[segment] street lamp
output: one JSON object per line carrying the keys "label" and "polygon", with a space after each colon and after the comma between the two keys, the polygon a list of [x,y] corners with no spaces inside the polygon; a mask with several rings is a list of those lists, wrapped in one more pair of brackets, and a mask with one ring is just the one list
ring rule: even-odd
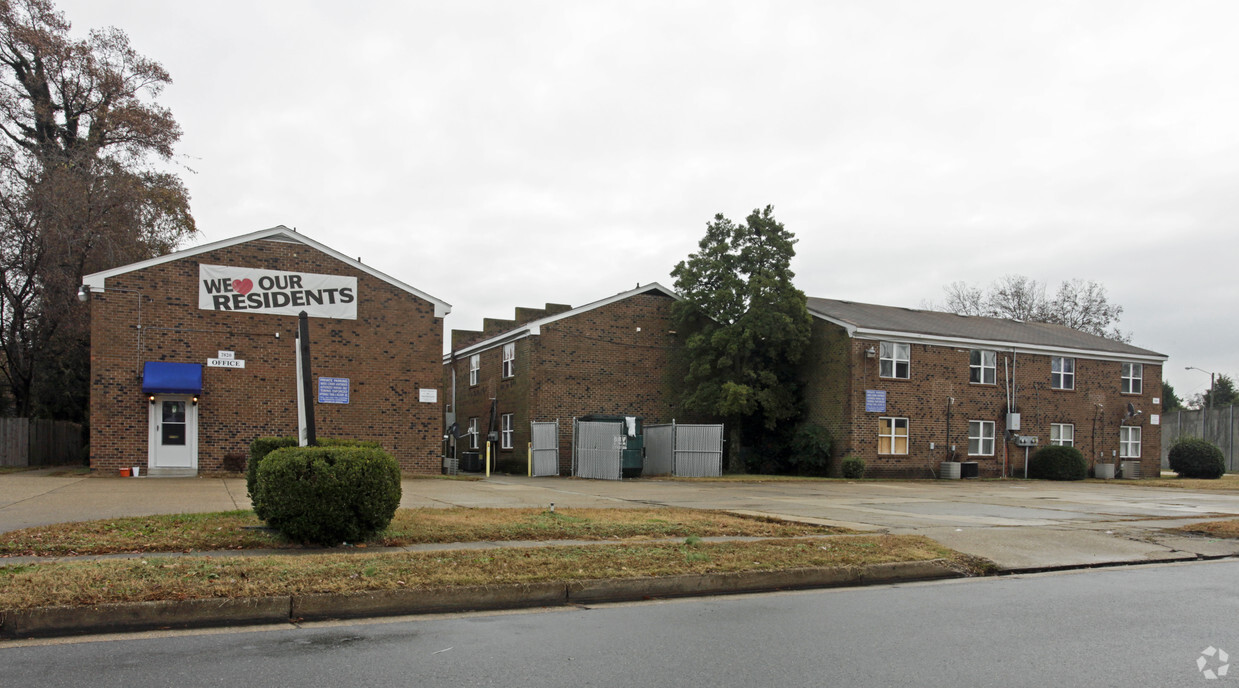
{"label": "street lamp", "polygon": [[1212,372],[1192,366],[1187,366],[1184,370],[1196,370],[1200,372],[1208,373],[1210,376],[1210,385],[1209,392],[1205,399],[1205,410],[1208,410],[1214,391],[1214,382],[1215,374]]}

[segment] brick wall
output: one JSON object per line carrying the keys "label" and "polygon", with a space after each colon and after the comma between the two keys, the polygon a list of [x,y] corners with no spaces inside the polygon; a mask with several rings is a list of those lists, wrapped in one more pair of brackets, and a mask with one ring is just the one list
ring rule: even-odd
{"label": "brick wall", "polygon": [[357,320],[309,318],[313,376],[350,378],[350,404],[316,404],[317,433],[325,437],[346,437],[376,440],[396,457],[405,471],[439,472],[442,403],[420,403],[420,388],[439,388],[441,380],[442,320],[434,316],[434,305],[306,245],[284,241],[256,240],[108,278],[105,288],[142,291],[139,338],[138,295],[116,291],[91,295],[91,467],[106,472],[122,466],[147,465],[149,404],[141,391],[140,370],[145,360],[204,364],[220,350],[230,350],[247,363],[244,369],[205,368],[198,412],[198,470],[220,470],[224,453],[247,453],[250,440],[261,435],[296,435],[295,352],[296,316],[208,311],[198,309],[199,263],[358,277]]}
{"label": "brick wall", "polygon": [[[814,380],[807,400],[810,417],[831,428],[835,436],[835,461],[852,454],[864,458],[870,475],[928,477],[937,471],[951,444],[955,445],[962,461],[978,461],[981,476],[1002,475],[1005,449],[1008,474],[1023,475],[1024,449],[1005,442],[1006,389],[1004,382],[1004,357],[1012,373],[1022,424],[1018,434],[1038,436],[1041,446],[1049,445],[1051,423],[1074,423],[1075,445],[1093,465],[1099,458],[1118,461],[1120,425],[1141,426],[1141,463],[1143,475],[1158,475],[1161,425],[1151,425],[1150,416],[1161,412],[1152,399],[1160,396],[1161,366],[1144,363],[1142,394],[1121,394],[1121,361],[1075,357],[1075,389],[1051,390],[1051,356],[997,351],[996,385],[971,384],[968,348],[911,343],[910,376],[908,380],[879,378],[879,360],[866,357],[865,349],[878,347],[878,341],[848,339],[842,328],[818,320],[814,327]],[[878,455],[879,420],[882,416],[909,418],[909,449],[907,455]],[[968,456],[969,420],[995,422],[994,456]],[[881,413],[865,411],[865,389],[887,391],[887,410]],[[1124,421],[1129,402],[1142,415]]]}
{"label": "brick wall", "polygon": [[648,423],[668,422],[672,417],[668,384],[669,352],[675,344],[670,322],[671,297],[648,291],[544,325],[540,334],[516,340],[515,377],[505,380],[500,378],[501,344],[480,352],[480,383],[473,388],[468,385],[469,355],[461,355],[446,368],[456,370],[457,420],[463,432],[470,416],[478,417],[484,433],[492,396],[498,399],[498,414],[514,413],[514,441],[512,450],[498,450],[496,460],[524,466],[530,434],[530,421],[560,421],[560,468],[564,474],[571,469],[571,418],[594,413],[639,415]]}

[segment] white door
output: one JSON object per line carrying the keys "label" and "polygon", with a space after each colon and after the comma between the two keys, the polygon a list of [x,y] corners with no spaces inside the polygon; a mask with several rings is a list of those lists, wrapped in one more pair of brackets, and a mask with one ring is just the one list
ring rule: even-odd
{"label": "white door", "polygon": [[149,468],[197,468],[197,408],[190,395],[155,395],[155,402],[150,405]]}

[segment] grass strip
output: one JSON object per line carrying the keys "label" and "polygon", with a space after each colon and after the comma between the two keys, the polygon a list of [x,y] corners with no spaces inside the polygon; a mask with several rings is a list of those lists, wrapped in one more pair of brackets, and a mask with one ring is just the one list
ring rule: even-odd
{"label": "grass strip", "polygon": [[1215,521],[1182,526],[1175,528],[1174,530],[1198,534],[1202,534],[1220,538],[1225,538],[1232,539],[1239,538],[1239,519]]}
{"label": "grass strip", "polygon": [[[781,538],[847,532],[840,529],[702,510],[670,508],[626,509],[560,509],[554,512],[538,509],[440,509],[399,509],[388,529],[366,544],[392,546],[430,543],[529,540],[622,540],[646,538],[733,536]],[[0,556],[65,556],[91,554],[299,548],[265,529],[251,510],[208,513],[133,517],[48,525],[0,534]]]}
{"label": "grass strip", "polygon": [[1239,491],[1239,474],[1226,474],[1218,479],[1196,479],[1172,477],[1132,480],[1103,480],[1091,479],[1086,482],[1140,487],[1171,488],[1204,491]]}
{"label": "grass strip", "polygon": [[169,559],[56,562],[0,567],[0,611],[49,606],[78,606],[117,602],[252,597],[406,589],[437,589],[458,586],[644,577],[721,572],[782,570],[809,567],[848,566],[945,558],[955,562],[961,570],[976,574],[987,572],[987,563],[959,554],[921,536],[866,535],[795,540],[707,543],[690,538],[683,543],[635,543],[514,549],[461,550],[444,552],[351,555],[337,554],[217,558],[191,557]]}

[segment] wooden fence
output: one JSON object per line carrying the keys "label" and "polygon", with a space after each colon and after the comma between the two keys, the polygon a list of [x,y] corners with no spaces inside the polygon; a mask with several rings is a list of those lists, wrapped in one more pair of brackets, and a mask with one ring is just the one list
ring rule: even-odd
{"label": "wooden fence", "polygon": [[0,418],[0,466],[36,466],[80,464],[84,461],[85,449],[80,425],[72,422],[41,419],[11,418]]}

